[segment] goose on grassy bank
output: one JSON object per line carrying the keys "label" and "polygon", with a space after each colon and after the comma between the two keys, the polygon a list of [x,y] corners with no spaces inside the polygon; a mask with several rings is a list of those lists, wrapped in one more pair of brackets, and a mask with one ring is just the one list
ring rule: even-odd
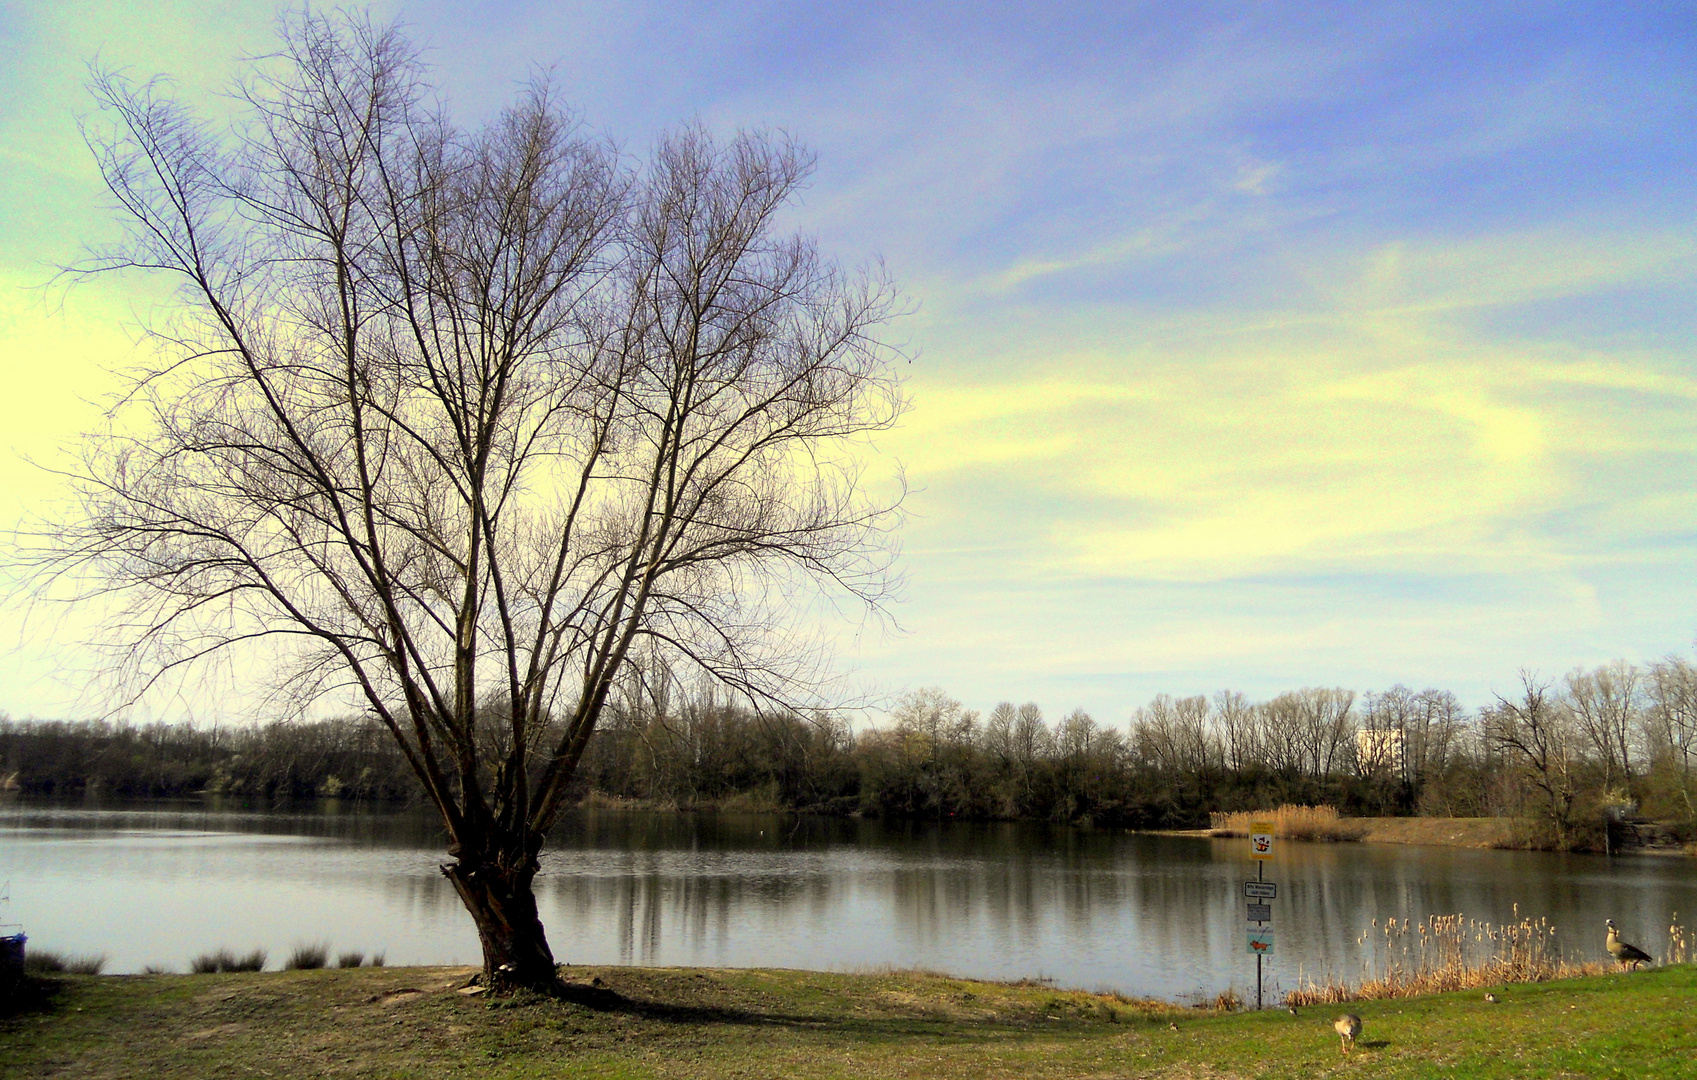
{"label": "goose on grassy bank", "polygon": [[1362,1028],[1362,1022],[1359,1016],[1345,1013],[1334,1021],[1334,1030],[1339,1034],[1341,1042],[1341,1051],[1346,1055],[1350,1052]]}
{"label": "goose on grassy bank", "polygon": [[1640,964],[1650,962],[1654,959],[1643,950],[1620,939],[1618,930],[1612,919],[1607,919],[1606,923],[1607,929],[1606,948],[1610,955],[1625,968],[1634,969]]}

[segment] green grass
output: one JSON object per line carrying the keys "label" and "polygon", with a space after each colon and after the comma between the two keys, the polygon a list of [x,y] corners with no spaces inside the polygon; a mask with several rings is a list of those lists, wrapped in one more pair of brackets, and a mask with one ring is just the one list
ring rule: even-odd
{"label": "green grass", "polygon": [[1487,1004],[1480,992],[1351,1004],[1366,1023],[1355,1053],[1344,1059],[1330,1025],[1337,1008],[1222,1014],[1027,984],[982,983],[920,973],[849,975],[805,972],[619,968],[567,969],[573,980],[601,979],[604,987],[581,994],[582,1003],[525,997],[494,1001],[457,994],[470,969],[367,967],[251,974],[55,977],[61,985],[46,1007],[0,1020],[0,1075],[11,1077],[366,1077],[407,1080],[435,1077],[940,1077],[944,1078],[1057,1077],[1691,1077],[1697,1056],[1697,967],[1497,988],[1502,1002]]}

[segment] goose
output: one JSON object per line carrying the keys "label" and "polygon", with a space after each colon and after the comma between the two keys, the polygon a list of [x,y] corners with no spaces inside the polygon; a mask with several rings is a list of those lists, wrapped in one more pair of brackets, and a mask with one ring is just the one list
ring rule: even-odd
{"label": "goose", "polygon": [[1347,1056],[1362,1028],[1362,1022],[1359,1016],[1352,1014],[1344,1014],[1336,1019],[1334,1023],[1334,1030],[1339,1034],[1341,1042],[1341,1051]]}
{"label": "goose", "polygon": [[1607,929],[1606,948],[1610,955],[1625,968],[1634,969],[1640,964],[1652,961],[1652,957],[1641,949],[1633,945],[1620,940],[1618,930],[1612,919],[1607,919],[1606,923]]}

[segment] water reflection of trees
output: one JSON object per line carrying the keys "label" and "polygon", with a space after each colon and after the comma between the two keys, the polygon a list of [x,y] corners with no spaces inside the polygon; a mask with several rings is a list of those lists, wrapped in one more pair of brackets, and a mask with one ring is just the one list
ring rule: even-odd
{"label": "water reflection of trees", "polygon": [[[564,943],[562,959],[596,958],[634,963],[781,964],[825,968],[914,963],[963,972],[1054,975],[1064,981],[1168,995],[1248,986],[1255,967],[1245,952],[1243,879],[1256,876],[1243,843],[1018,824],[963,825],[800,819],[777,816],[618,814],[598,812],[573,818],[544,858],[543,917]],[[1682,861],[1366,845],[1282,844],[1267,873],[1280,889],[1273,906],[1278,949],[1269,968],[1269,982],[1293,985],[1297,972],[1354,974],[1363,956],[1355,941],[1376,920],[1456,913],[1501,924],[1519,917],[1548,918],[1569,958],[1602,959],[1602,919],[1612,916],[1632,939],[1658,954],[1674,912],[1697,912],[1697,882]],[[49,813],[37,808],[0,814],[0,838],[11,851],[53,836],[97,839],[97,845],[72,845],[48,860],[101,883],[88,897],[89,910],[110,902],[112,926],[122,923],[138,889],[164,897],[178,880],[215,880],[227,894],[249,896],[256,916],[309,888],[328,898],[349,889],[395,927],[394,946],[423,962],[437,956],[431,936],[458,913],[458,900],[436,869],[436,840],[399,816],[208,812],[200,808]]]}
{"label": "water reflection of trees", "polygon": [[[754,821],[651,825],[634,835],[627,824],[603,825],[594,838],[629,843],[623,851],[579,849],[585,860],[550,879],[554,907],[585,923],[615,926],[620,958],[629,963],[681,962],[704,957],[759,964],[762,937],[806,938],[834,925],[878,926],[881,940],[863,942],[864,954],[819,955],[819,965],[866,963],[878,956],[922,963],[928,952],[965,942],[1009,941],[1049,950],[1118,949],[1130,976],[1164,986],[1218,987],[1247,978],[1243,884],[1255,865],[1230,843],[1031,826],[852,823],[854,827],[775,832]],[[1273,907],[1280,948],[1268,970],[1269,979],[1295,983],[1297,971],[1352,973],[1363,958],[1356,940],[1377,921],[1459,912],[1499,924],[1520,916],[1549,918],[1576,957],[1599,953],[1588,931],[1604,910],[1633,911],[1647,938],[1663,932],[1681,898],[1689,905],[1695,892],[1653,872],[1582,856],[1287,843],[1269,875],[1281,889]]]}

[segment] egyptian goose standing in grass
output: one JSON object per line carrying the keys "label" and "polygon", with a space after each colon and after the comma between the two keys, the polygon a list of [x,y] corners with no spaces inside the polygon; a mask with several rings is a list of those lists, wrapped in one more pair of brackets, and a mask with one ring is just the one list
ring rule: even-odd
{"label": "egyptian goose standing in grass", "polygon": [[1334,1030],[1340,1035],[1342,1052],[1347,1056],[1362,1028],[1362,1022],[1359,1016],[1352,1014],[1343,1014],[1334,1023]]}
{"label": "egyptian goose standing in grass", "polygon": [[1653,958],[1641,949],[1633,945],[1620,940],[1617,927],[1609,918],[1606,922],[1607,929],[1606,948],[1610,955],[1625,968],[1634,969],[1641,963],[1651,962]]}

